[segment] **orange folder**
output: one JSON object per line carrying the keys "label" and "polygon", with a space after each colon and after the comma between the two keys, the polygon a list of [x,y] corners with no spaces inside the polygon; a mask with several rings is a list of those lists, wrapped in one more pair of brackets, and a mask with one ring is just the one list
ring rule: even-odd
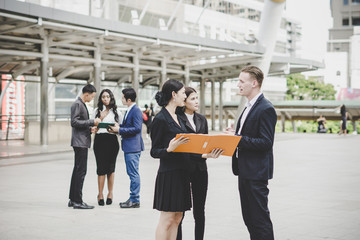
{"label": "orange folder", "polygon": [[215,148],[219,148],[224,150],[223,155],[228,156],[232,156],[242,136],[226,135],[218,135],[196,134],[177,134],[176,139],[180,137],[180,136],[189,137],[189,142],[181,145],[176,148],[173,152],[184,152],[191,153],[206,154],[211,152]]}

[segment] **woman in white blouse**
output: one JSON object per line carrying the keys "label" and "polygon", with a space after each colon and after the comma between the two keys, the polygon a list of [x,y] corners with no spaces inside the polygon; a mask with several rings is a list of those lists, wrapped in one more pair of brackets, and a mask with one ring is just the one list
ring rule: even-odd
{"label": "woman in white blouse", "polygon": [[[105,183],[105,179],[107,179],[108,192],[106,202],[107,206],[108,205],[112,204],[113,193],[114,175],[116,160],[119,150],[119,144],[117,134],[109,133],[106,128],[96,128],[95,126],[94,132],[96,133],[93,147],[96,160],[97,167],[98,183],[98,188],[99,192],[97,198],[99,206],[104,206],[104,198],[103,191]],[[120,124],[121,118],[120,114],[117,111],[117,107],[115,99],[113,94],[110,89],[104,89],[100,93],[98,101],[98,107],[94,110],[93,114],[93,118],[100,118],[102,122],[107,123],[116,123]]]}

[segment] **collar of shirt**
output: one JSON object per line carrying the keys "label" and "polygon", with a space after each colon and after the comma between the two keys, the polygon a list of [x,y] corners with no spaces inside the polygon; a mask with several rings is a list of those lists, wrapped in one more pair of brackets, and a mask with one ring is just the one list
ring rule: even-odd
{"label": "collar of shirt", "polygon": [[194,131],[196,131],[196,126],[194,120],[194,114],[190,115],[190,114],[185,113],[186,116],[189,121],[189,122],[191,125]]}
{"label": "collar of shirt", "polygon": [[132,105],[128,107],[125,114],[124,119],[126,119],[128,114],[132,108],[137,104],[135,103],[132,104]]}
{"label": "collar of shirt", "polygon": [[248,103],[244,106],[249,107],[251,108],[255,103],[259,97],[262,93],[261,91],[260,93],[259,93],[253,98],[249,101],[248,102]]}
{"label": "collar of shirt", "polygon": [[246,103],[245,107],[246,107],[240,120],[240,127],[238,131],[238,134],[241,134],[241,131],[246,119],[248,114],[250,111],[252,107],[255,103],[259,97],[262,93],[260,91],[260,93],[256,95],[256,96]]}

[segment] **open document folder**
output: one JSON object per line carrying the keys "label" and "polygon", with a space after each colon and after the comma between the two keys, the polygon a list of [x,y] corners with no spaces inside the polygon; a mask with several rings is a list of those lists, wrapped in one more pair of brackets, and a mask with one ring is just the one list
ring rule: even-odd
{"label": "open document folder", "polygon": [[218,135],[196,134],[177,134],[176,139],[180,137],[180,136],[189,137],[189,142],[181,145],[176,148],[173,152],[183,152],[192,153],[205,154],[210,153],[213,149],[218,148],[224,150],[223,155],[228,156],[232,156],[242,136],[226,135]]}

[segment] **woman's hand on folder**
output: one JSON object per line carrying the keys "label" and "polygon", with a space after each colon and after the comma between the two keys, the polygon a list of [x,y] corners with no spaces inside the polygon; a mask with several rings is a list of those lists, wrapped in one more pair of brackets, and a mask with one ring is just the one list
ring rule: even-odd
{"label": "woman's hand on folder", "polygon": [[175,150],[179,145],[184,144],[189,142],[189,138],[188,137],[180,136],[178,139],[174,138],[171,140],[167,149],[167,152],[171,152]]}
{"label": "woman's hand on folder", "polygon": [[217,149],[213,149],[210,153],[206,154],[204,154],[203,153],[202,158],[218,158],[224,151],[222,149],[216,148]]}

